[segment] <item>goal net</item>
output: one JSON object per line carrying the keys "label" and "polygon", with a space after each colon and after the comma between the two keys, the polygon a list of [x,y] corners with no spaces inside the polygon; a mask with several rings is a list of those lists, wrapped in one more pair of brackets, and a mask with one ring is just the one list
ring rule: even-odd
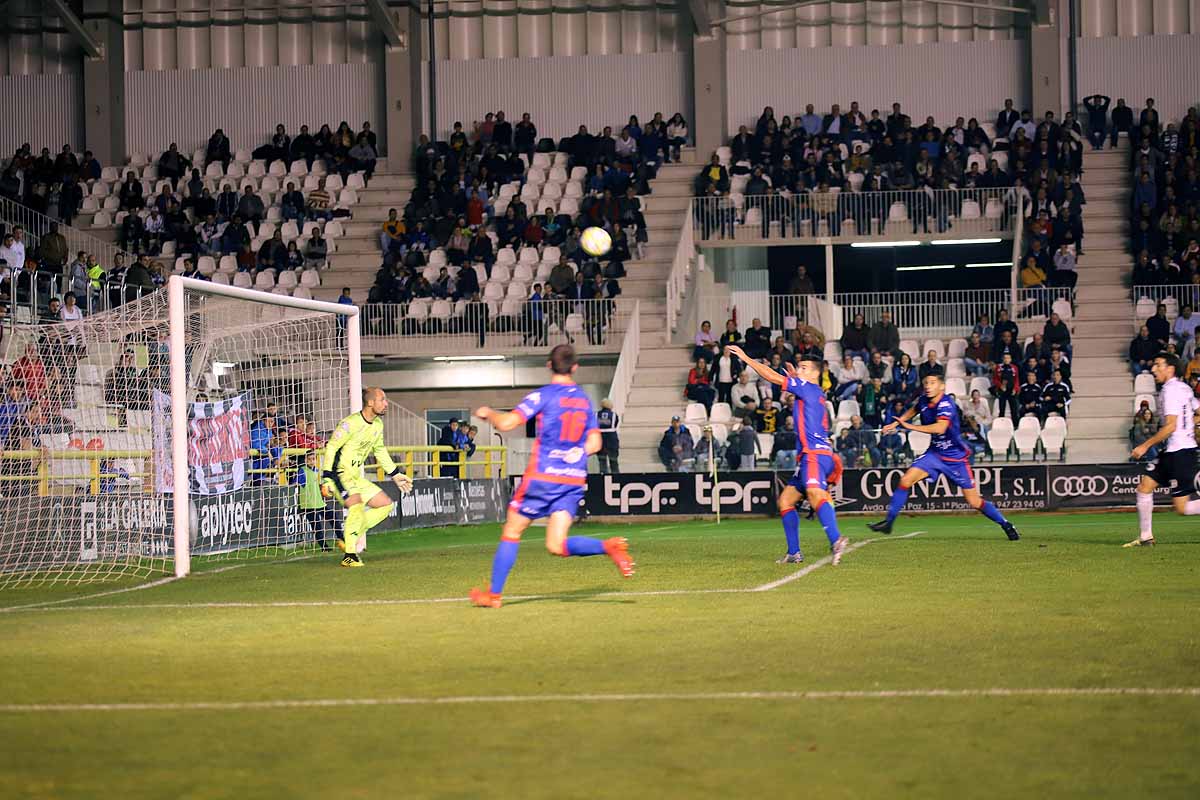
{"label": "goal net", "polygon": [[189,572],[191,558],[261,557],[331,546],[342,516],[337,509],[318,505],[303,485],[320,473],[320,449],[336,422],[361,403],[357,308],[172,277],[168,289],[78,321],[19,329],[6,344],[5,398],[0,405],[0,588],[27,583],[74,583]]}

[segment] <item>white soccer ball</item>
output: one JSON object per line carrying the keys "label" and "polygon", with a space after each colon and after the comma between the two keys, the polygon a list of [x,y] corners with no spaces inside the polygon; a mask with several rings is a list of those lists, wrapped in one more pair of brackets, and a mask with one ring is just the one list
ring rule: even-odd
{"label": "white soccer ball", "polygon": [[600,227],[589,227],[582,233],[581,240],[581,245],[585,252],[594,257],[599,257],[605,255],[611,248],[612,242],[610,234]]}

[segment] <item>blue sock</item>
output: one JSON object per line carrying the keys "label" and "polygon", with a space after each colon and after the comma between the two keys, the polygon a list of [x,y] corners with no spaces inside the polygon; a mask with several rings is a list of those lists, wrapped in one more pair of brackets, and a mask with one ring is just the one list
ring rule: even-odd
{"label": "blue sock", "polygon": [[817,511],[817,516],[823,527],[831,545],[837,541],[840,537],[840,533],[838,528],[835,509],[831,502],[824,502]]}
{"label": "blue sock", "polygon": [[1003,525],[1007,524],[1007,520],[997,508],[990,501],[985,501],[979,510],[988,518],[999,525]]}
{"label": "blue sock", "polygon": [[515,541],[502,539],[495,553],[493,564],[490,591],[494,594],[501,594],[508,575],[515,563],[519,549],[519,541]]}
{"label": "blue sock", "polygon": [[909,496],[909,490],[898,487],[894,492],[891,499],[887,516],[887,522],[892,523],[899,514],[905,505]]}
{"label": "blue sock", "polygon": [[789,555],[800,553],[799,532],[800,521],[798,513],[795,508],[791,508],[784,512],[781,517],[787,543],[787,551]]}
{"label": "blue sock", "polygon": [[566,538],[566,552],[568,556],[590,556],[601,555],[605,553],[604,546],[602,540],[590,537],[578,536],[574,536]]}

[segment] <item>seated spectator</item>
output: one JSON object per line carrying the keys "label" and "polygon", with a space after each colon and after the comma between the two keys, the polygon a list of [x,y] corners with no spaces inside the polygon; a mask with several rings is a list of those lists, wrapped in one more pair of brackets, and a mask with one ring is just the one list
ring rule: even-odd
{"label": "seated spectator", "polygon": [[1184,360],[1190,360],[1196,350],[1195,346],[1197,331],[1200,326],[1200,315],[1194,315],[1191,304],[1184,304],[1179,315],[1176,319],[1172,328],[1177,348]]}
{"label": "seated spectator", "polygon": [[931,375],[945,376],[945,366],[940,363],[936,351],[930,350],[925,361],[921,363],[918,369],[918,378],[923,382],[925,378]]}
{"label": "seated spectator", "polygon": [[[455,280],[453,298],[456,301],[464,298],[468,298],[480,292],[480,287],[474,266],[467,264],[458,273]],[[540,285],[535,285],[536,290]]]}
{"label": "seated spectator", "polygon": [[332,195],[326,188],[326,178],[322,176],[318,182],[318,188],[311,191],[306,198],[306,215],[309,220],[323,219],[327,221],[333,217],[331,209],[332,201]]}
{"label": "seated spectator", "polygon": [[1193,382],[1200,374],[1200,348],[1196,348],[1193,353],[1191,360],[1186,365],[1184,379],[1189,382]]}
{"label": "seated spectator", "polygon": [[265,217],[266,210],[262,199],[256,195],[252,186],[246,185],[237,208],[237,214],[243,222],[252,225],[256,236]]}
{"label": "seated spectator", "polygon": [[466,262],[472,239],[471,232],[467,226],[465,217],[458,217],[458,223],[446,245],[446,254],[450,265],[461,266]]}
{"label": "seated spectator", "polygon": [[[886,434],[881,434],[877,445],[881,456],[879,466],[887,466],[890,458],[892,466],[899,466],[905,449],[905,441],[898,429]],[[887,425],[897,420],[906,410],[906,401],[896,398],[885,409],[882,419],[882,425]]]}
{"label": "seated spectator", "polygon": [[492,267],[495,262],[495,257],[491,240],[483,228],[479,227],[475,231],[468,252],[468,261],[473,263],[480,262],[484,263],[485,273],[490,279]]}
{"label": "seated spectator", "polygon": [[868,337],[868,346],[871,351],[899,358],[900,333],[897,327],[892,321],[892,314],[888,311],[882,311],[878,321],[872,325]]}
{"label": "seated spectator", "polygon": [[711,331],[711,322],[706,320],[701,323],[700,330],[696,333],[694,340],[693,359],[704,358],[709,360],[716,347],[716,338]]}
{"label": "seated spectator", "polygon": [[1047,277],[1046,271],[1039,265],[1037,255],[1031,254],[1026,257],[1023,267],[1020,272],[1021,283],[1024,288],[1037,288],[1045,286],[1045,282]]}
{"label": "seated spectator", "polygon": [[[1131,443],[1136,447],[1141,445],[1158,433],[1160,426],[1153,413],[1147,404],[1143,404],[1135,416],[1134,422],[1129,434]],[[1159,446],[1153,446],[1138,460],[1144,462],[1156,460],[1159,453]]]}
{"label": "seated spectator", "polygon": [[1076,265],[1076,254],[1071,250],[1070,245],[1063,243],[1059,247],[1054,256],[1054,270],[1050,277],[1050,286],[1067,287],[1072,289],[1076,287],[1078,276]]}
{"label": "seated spectator", "polygon": [[286,184],[286,189],[280,200],[282,218],[286,221],[293,220],[302,225],[306,216],[306,202],[303,193],[298,190],[294,182],[290,181]]}
{"label": "seated spectator", "polygon": [[1156,314],[1150,318],[1146,322],[1150,337],[1155,343],[1156,347],[1160,350],[1165,350],[1170,340],[1171,328],[1166,311],[1166,305],[1160,303],[1157,307]]}
{"label": "seated spectator", "polygon": [[969,374],[977,377],[990,375],[994,365],[991,359],[991,348],[985,344],[978,332],[972,332],[964,357],[964,365]]}
{"label": "seated spectator", "polygon": [[299,249],[295,240],[293,240],[286,245],[286,268],[296,271],[303,271],[305,262],[304,256]]}
{"label": "seated spectator", "polygon": [[355,144],[348,152],[348,157],[344,168],[343,181],[351,172],[364,171],[364,181],[369,182],[373,176],[374,169],[376,168],[378,156],[374,147],[368,139],[365,133],[360,133]]}
{"label": "seated spectator", "polygon": [[1035,333],[1032,339],[1026,346],[1023,359],[1026,363],[1032,358],[1036,362],[1048,362],[1051,350],[1042,333]]}
{"label": "seated spectator", "polygon": [[873,351],[866,363],[867,373],[868,380],[878,379],[883,387],[889,387],[892,380],[892,371],[890,366],[883,360],[882,355],[879,351]]}
{"label": "seated spectator", "polygon": [[789,416],[784,419],[784,425],[775,431],[770,459],[775,469],[783,471],[795,471],[797,457],[795,428],[793,418]]}
{"label": "seated spectator", "polygon": [[964,442],[970,450],[972,461],[981,454],[985,453],[988,449],[988,445],[986,439],[986,433],[981,429],[976,421],[970,418],[964,418],[962,428],[962,438]]}
{"label": "seated spectator", "polygon": [[752,321],[751,327],[747,329],[743,347],[747,355],[756,360],[765,358],[771,349],[771,329],[763,325],[760,319],[756,317]]}
{"label": "seated spectator", "polygon": [[879,378],[870,378],[860,389],[858,396],[864,422],[870,427],[874,428],[880,425],[883,412],[888,400],[888,396]]}
{"label": "seated spectator", "polygon": [[1051,348],[1059,347],[1069,359],[1072,353],[1070,329],[1056,312],[1050,314],[1048,321],[1044,324],[1043,335],[1046,344]]}
{"label": "seated spectator", "polygon": [[862,451],[858,445],[857,437],[852,432],[850,427],[846,427],[837,435],[834,446],[845,467],[853,469],[862,455]]}
{"label": "seated spectator", "polygon": [[782,411],[775,405],[771,396],[764,397],[760,406],[754,413],[753,423],[756,433],[774,434],[778,427]]}
{"label": "seated spectator", "polygon": [[739,412],[751,404],[756,404],[760,399],[760,394],[756,382],[750,381],[750,374],[748,370],[742,369],[738,375],[738,381],[731,388],[729,401],[734,412]]}
{"label": "seated spectator", "polygon": [[859,358],[865,361],[869,358],[871,349],[869,342],[870,329],[866,326],[863,314],[855,313],[851,326],[844,329],[841,339],[843,354]]}
{"label": "seated spectator", "polygon": [[1010,353],[1004,352],[1000,362],[995,366],[992,381],[992,394],[999,400],[998,409],[1000,415],[1010,414],[1015,424],[1019,420],[1018,395],[1021,387],[1019,371]]}
{"label": "seated spectator", "polygon": [[320,269],[324,267],[328,256],[328,248],[327,241],[323,238],[319,228],[313,229],[311,237],[305,245],[304,250],[305,265],[309,268]]}
{"label": "seated spectator", "polygon": [[856,364],[849,354],[844,356],[842,364],[831,369],[838,383],[838,387],[836,391],[836,397],[837,401],[855,398],[860,386],[867,378],[866,367],[860,361]]}
{"label": "seated spectator", "polygon": [[911,357],[906,353],[902,353],[899,359],[893,366],[892,375],[891,390],[896,397],[906,402],[910,402],[915,399],[921,389],[921,385],[918,368],[912,364]]}
{"label": "seated spectator", "polygon": [[720,345],[737,344],[741,344],[741,335],[737,328],[735,320],[729,319],[726,324],[726,328],[718,340]]}
{"label": "seated spectator", "polygon": [[232,158],[231,153],[231,144],[229,139],[222,130],[218,127],[210,137],[205,148],[205,167],[214,162],[221,162],[223,170],[227,171]]}
{"label": "seated spectator", "polygon": [[724,444],[714,439],[711,425],[703,426],[701,439],[694,444],[694,471],[703,474],[709,472],[713,463],[718,463],[725,456],[726,448]]}
{"label": "seated spectator", "polygon": [[145,207],[145,202],[142,185],[133,171],[127,171],[125,180],[121,185],[118,195],[120,209],[128,212],[132,215],[136,215],[136,212]]}
{"label": "seated spectator", "polygon": [[173,190],[178,190],[178,181],[192,166],[192,162],[181,154],[176,143],[171,143],[167,151],[160,156],[157,165],[159,177],[163,179],[169,179]]}
{"label": "seated spectator", "polygon": [[1014,364],[1022,360],[1023,354],[1015,340],[1015,334],[1006,328],[993,343],[991,361],[995,364],[1000,362],[1004,355],[1010,355]]}
{"label": "seated spectator", "polygon": [[265,241],[258,252],[257,265],[257,270],[272,269],[277,271],[287,268],[288,261],[287,250],[280,231],[276,230],[271,239]]}
{"label": "seated spectator", "polygon": [[1028,415],[1033,415],[1040,420],[1044,419],[1042,413],[1043,392],[1041,387],[1038,383],[1038,378],[1035,372],[1029,370],[1026,374],[1026,379],[1020,388],[1017,398],[1019,409],[1018,419]]}
{"label": "seated spectator", "polygon": [[1043,423],[1049,414],[1057,414],[1066,418],[1071,396],[1071,390],[1069,385],[1064,382],[1064,377],[1061,371],[1053,370],[1051,382],[1046,384],[1042,389],[1042,404],[1040,410]]}
{"label": "seated spectator", "polygon": [[993,342],[1000,340],[1004,332],[1008,331],[1010,334],[1011,341],[1016,342],[1019,335],[1019,327],[1015,322],[1009,319],[1009,312],[1007,308],[1001,308],[996,315],[996,321],[993,327]]}
{"label": "seated spectator", "polygon": [[660,461],[669,472],[676,472],[685,471],[685,467],[694,457],[694,443],[691,435],[687,428],[682,425],[680,416],[672,416],[670,425],[661,438],[658,448],[658,453]]}
{"label": "seated spectator", "polygon": [[711,386],[708,365],[702,357],[701,359],[697,359],[695,366],[689,371],[685,393],[685,398],[703,404],[707,412],[711,412],[711,407],[716,400],[717,394],[716,390]]}
{"label": "seated spectator", "polygon": [[989,402],[981,396],[980,390],[976,389],[971,392],[970,397],[963,406],[963,417],[972,419],[985,436],[992,425],[993,415]]}

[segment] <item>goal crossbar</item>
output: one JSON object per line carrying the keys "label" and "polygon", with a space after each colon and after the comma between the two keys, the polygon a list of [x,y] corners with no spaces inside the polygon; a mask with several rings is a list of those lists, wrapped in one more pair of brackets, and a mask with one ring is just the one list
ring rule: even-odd
{"label": "goal crossbar", "polygon": [[277,306],[337,315],[345,318],[345,340],[349,366],[349,405],[351,412],[361,410],[362,396],[359,309],[354,305],[292,297],[173,275],[168,281],[169,363],[172,445],[174,570],[177,577],[186,576],[190,571],[189,492],[188,432],[187,325],[188,309],[185,292],[226,297]]}

